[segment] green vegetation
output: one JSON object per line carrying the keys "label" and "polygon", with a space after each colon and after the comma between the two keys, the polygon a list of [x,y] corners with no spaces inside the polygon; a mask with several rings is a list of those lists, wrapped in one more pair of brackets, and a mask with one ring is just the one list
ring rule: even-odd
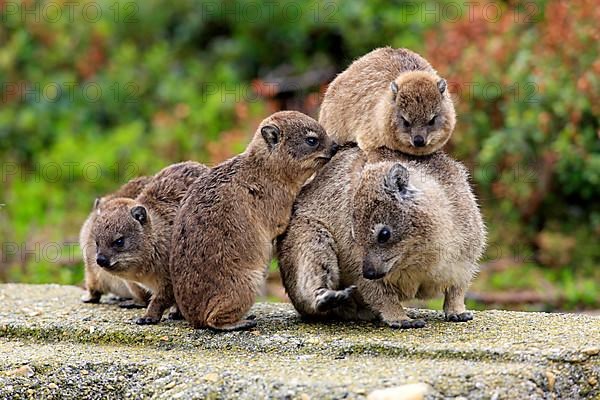
{"label": "green vegetation", "polygon": [[[592,0],[486,3],[468,4],[445,1],[386,2],[319,2],[179,1],[151,0],[145,1],[83,0],[72,6],[46,0],[38,2],[0,2],[0,177],[0,242],[0,281],[81,283],[82,271],[76,234],[95,197],[112,190],[134,176],[152,173],[170,163],[190,158],[213,164],[242,150],[259,120],[282,105],[277,99],[260,97],[252,91],[269,75],[296,75],[311,71],[342,70],[351,60],[379,46],[409,47],[421,53],[447,78],[456,99],[459,123],[448,150],[470,167],[491,234],[485,270],[473,289],[479,292],[531,291],[539,295],[540,308],[591,308],[600,306],[600,134],[600,57],[597,46],[597,24],[600,12]],[[293,92],[293,104],[315,115],[323,84]]]}

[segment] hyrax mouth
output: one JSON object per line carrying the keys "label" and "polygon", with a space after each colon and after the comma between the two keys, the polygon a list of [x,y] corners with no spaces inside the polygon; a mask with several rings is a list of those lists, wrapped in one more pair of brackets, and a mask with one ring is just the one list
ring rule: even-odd
{"label": "hyrax mouth", "polygon": [[337,153],[338,152],[339,146],[337,143],[333,143],[330,148],[328,154],[324,154],[316,158],[320,161],[323,161],[327,162],[331,160]]}
{"label": "hyrax mouth", "polygon": [[365,260],[363,263],[362,274],[365,279],[371,280],[375,280],[383,278],[386,274],[386,272],[382,271],[374,266],[372,262]]}
{"label": "hyrax mouth", "polygon": [[377,280],[382,278],[385,277],[386,274],[387,273],[378,271],[371,270],[369,271],[363,271],[363,276],[365,279],[372,280]]}
{"label": "hyrax mouth", "polygon": [[109,258],[105,256],[101,255],[98,255],[96,259],[96,264],[102,268],[107,271],[111,271],[117,269],[115,268],[119,266],[119,261],[113,261],[111,262]]}

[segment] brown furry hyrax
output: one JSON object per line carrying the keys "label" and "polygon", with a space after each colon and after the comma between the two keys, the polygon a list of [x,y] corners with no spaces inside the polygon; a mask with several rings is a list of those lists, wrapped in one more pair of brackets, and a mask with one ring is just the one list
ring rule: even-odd
{"label": "brown furry hyrax", "polygon": [[311,118],[294,110],[274,113],[262,122],[245,152],[213,168],[208,175],[197,181],[191,186],[183,201],[176,220],[170,266],[176,300],[182,314],[193,327],[220,330],[248,329],[256,324],[250,319],[241,320],[253,304],[258,291],[265,279],[267,266],[271,257],[274,239],[286,229],[291,214],[293,202],[305,181],[326,163],[338,149],[321,126]]}
{"label": "brown furry hyrax", "polygon": [[[144,293],[135,283],[126,281],[106,272],[96,264],[96,250],[95,239],[92,235],[91,229],[94,223],[97,213],[100,204],[114,198],[124,197],[127,198],[133,198],[137,197],[146,185],[151,181],[152,177],[140,177],[131,180],[125,184],[117,191],[101,198],[96,199],[93,210],[84,223],[80,231],[79,241],[85,266],[85,285],[88,292],[82,297],[82,301],[88,303],[99,303],[102,295],[110,293],[123,298],[133,299],[131,305],[145,306],[149,296],[139,296]],[[121,304],[126,307],[130,304],[126,302]],[[132,291],[129,286],[135,286]]]}
{"label": "brown furry hyrax", "polygon": [[445,293],[444,312],[448,321],[458,322],[472,319],[472,314],[465,310],[464,297],[471,280],[478,269],[477,263],[485,244],[485,228],[464,167],[441,152],[419,157],[403,155],[396,152],[386,157],[395,161],[368,162],[363,152],[355,147],[340,152],[299,195],[289,227],[277,246],[284,285],[294,305],[301,314],[308,317],[355,319],[380,318],[392,328],[422,327],[426,324],[421,320],[410,320],[400,302],[415,298],[428,298]]}
{"label": "brown furry hyrax", "polygon": [[367,152],[380,147],[385,147],[412,155],[423,155],[430,154],[442,148],[450,138],[454,129],[456,120],[454,107],[447,89],[447,84],[424,58],[409,50],[386,47],[377,49],[356,60],[329,85],[320,109],[319,121],[334,140],[341,144],[349,142],[357,142],[359,147]]}
{"label": "brown furry hyrax", "polygon": [[124,279],[136,282],[153,294],[144,316],[135,321],[139,324],[154,324],[160,321],[165,310],[175,304],[169,271],[169,257],[171,250],[171,240],[174,219],[182,198],[191,184],[198,178],[207,173],[208,168],[196,162],[185,162],[169,166],[159,172],[135,199],[117,198],[104,202],[100,205],[92,231],[97,243],[96,263],[107,272]]}

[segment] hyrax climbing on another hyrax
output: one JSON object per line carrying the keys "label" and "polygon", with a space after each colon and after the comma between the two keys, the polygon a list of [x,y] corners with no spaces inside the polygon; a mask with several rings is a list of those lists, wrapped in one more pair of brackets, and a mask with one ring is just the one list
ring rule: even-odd
{"label": "hyrax climbing on another hyrax", "polygon": [[208,168],[196,162],[183,162],[162,169],[135,199],[123,198],[112,199],[100,205],[92,231],[97,243],[96,263],[106,271],[121,278],[136,282],[153,294],[144,316],[135,321],[139,324],[154,324],[161,320],[164,310],[175,304],[169,272],[169,257],[171,250],[171,240],[174,219],[182,198],[191,184],[197,179],[207,173]]}
{"label": "hyrax climbing on another hyrax", "polygon": [[393,328],[423,327],[425,321],[409,319],[400,302],[414,298],[428,298],[445,293],[444,309],[447,320],[455,322],[471,320],[473,315],[465,310],[464,295],[478,267],[477,262],[485,245],[485,230],[475,198],[469,186],[467,173],[464,167],[441,152],[426,156],[386,155],[391,161],[367,162],[365,154],[356,147],[340,152],[299,195],[289,228],[278,244],[280,267],[284,284],[296,309],[305,317],[369,319],[377,316]]}
{"label": "hyrax climbing on another hyrax", "polygon": [[262,122],[245,152],[215,167],[204,177],[193,184],[186,195],[176,218],[170,267],[176,299],[181,312],[193,327],[226,330],[246,329],[256,325],[254,321],[242,318],[251,307],[266,275],[267,266],[271,257],[274,239],[286,229],[295,199],[305,181],[333,157],[337,147],[318,123],[310,117],[296,111],[285,111],[273,114]]}
{"label": "hyrax climbing on another hyrax", "polygon": [[361,149],[368,151],[381,147],[385,147],[413,155],[423,155],[430,154],[442,148],[452,135],[456,121],[455,111],[446,83],[423,57],[407,49],[395,49],[387,47],[374,50],[355,61],[329,85],[320,109],[319,121],[334,140],[341,144],[348,142],[357,142]]}
{"label": "hyrax climbing on another hyrax", "polygon": [[[108,273],[98,266],[96,262],[96,241],[91,232],[100,204],[114,198],[133,198],[137,197],[146,185],[151,181],[152,177],[140,177],[131,180],[125,184],[117,191],[96,200],[92,211],[84,223],[80,231],[79,240],[85,267],[85,284],[87,292],[82,298],[82,301],[88,303],[98,303],[102,295],[110,293],[123,298],[133,299],[131,304],[145,306],[149,296],[139,296],[144,292],[133,282],[129,282]],[[130,303],[121,303],[125,306]],[[135,286],[132,290],[128,287]]]}

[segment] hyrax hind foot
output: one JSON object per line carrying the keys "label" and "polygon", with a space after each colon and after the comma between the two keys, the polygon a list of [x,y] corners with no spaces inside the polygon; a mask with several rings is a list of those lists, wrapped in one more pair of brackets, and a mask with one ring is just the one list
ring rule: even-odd
{"label": "hyrax hind foot", "polygon": [[318,289],[315,303],[316,307],[316,310],[320,312],[324,312],[343,305],[349,301],[352,297],[352,293],[357,289],[355,285],[349,287],[342,290]]}
{"label": "hyrax hind foot", "polygon": [[473,313],[468,311],[466,311],[459,314],[456,314],[452,313],[446,314],[446,320],[450,322],[465,322],[469,321],[473,319]]}
{"label": "hyrax hind foot", "polygon": [[102,293],[101,292],[93,291],[89,291],[81,297],[81,301],[84,303],[98,304],[100,301]]}
{"label": "hyrax hind foot", "polygon": [[456,287],[454,286],[447,289],[443,306],[446,320],[450,322],[465,322],[473,319],[473,314],[470,312],[465,310],[464,300],[465,296],[466,288]]}
{"label": "hyrax hind foot", "polygon": [[172,306],[169,310],[168,317],[167,315],[167,320],[175,321],[179,320],[183,320],[184,318],[179,309],[177,306]]}
{"label": "hyrax hind foot", "polygon": [[134,309],[145,308],[146,304],[138,302],[134,300],[124,300],[126,301],[121,301],[118,305],[118,307],[125,309]]}
{"label": "hyrax hind foot", "polygon": [[394,329],[405,329],[422,328],[426,326],[425,320],[421,319],[405,319],[407,320],[393,321],[385,321],[387,325]]}
{"label": "hyrax hind foot", "polygon": [[256,321],[253,319],[247,319],[245,320],[241,320],[237,322],[229,324],[222,325],[216,326],[209,326],[210,329],[217,331],[227,332],[234,331],[247,330],[253,328],[257,325]]}

